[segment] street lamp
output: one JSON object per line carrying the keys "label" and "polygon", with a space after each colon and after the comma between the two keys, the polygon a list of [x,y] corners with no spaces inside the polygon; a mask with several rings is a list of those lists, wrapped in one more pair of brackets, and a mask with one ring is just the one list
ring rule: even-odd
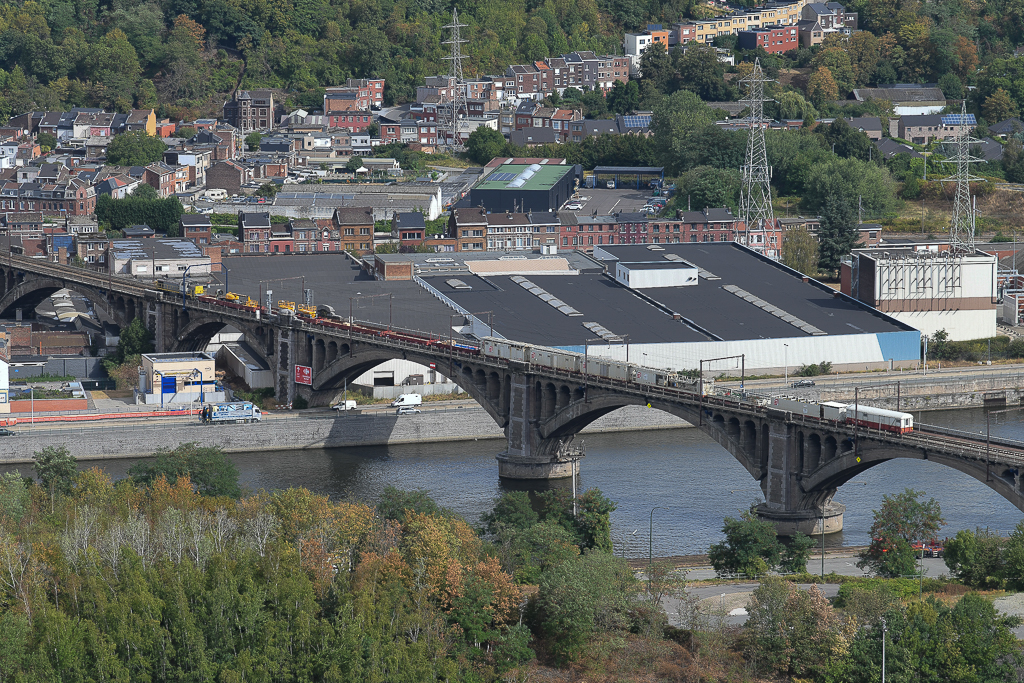
{"label": "street lamp", "polygon": [[785,368],[784,373],[785,379],[784,381],[787,386],[788,384],[788,349],[789,345],[784,343],[784,362]]}
{"label": "street lamp", "polygon": [[195,368],[189,375],[189,380],[197,373],[199,374],[200,382],[200,396],[199,398],[201,405],[204,401],[204,386],[203,373],[199,368]]}
{"label": "street lamp", "polygon": [[886,660],[886,640],[887,626],[885,618],[881,617],[882,627],[882,683],[885,683]]}

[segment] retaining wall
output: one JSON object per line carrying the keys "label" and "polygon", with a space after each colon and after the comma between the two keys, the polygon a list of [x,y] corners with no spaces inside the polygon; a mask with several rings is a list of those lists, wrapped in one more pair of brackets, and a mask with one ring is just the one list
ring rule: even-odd
{"label": "retaining wall", "polygon": [[[182,443],[194,441],[204,446],[219,446],[226,452],[272,451],[488,439],[505,439],[504,434],[482,408],[468,407],[424,412],[419,414],[398,416],[393,413],[355,414],[344,412],[334,415],[303,416],[268,414],[261,423],[234,425],[200,425],[197,420],[186,417],[124,422],[116,425],[78,424],[65,423],[29,429],[19,425],[16,436],[0,438],[0,462],[15,463],[30,462],[33,452],[51,445],[64,445],[78,459],[100,459],[149,456],[161,447],[171,449]],[[628,406],[601,418],[582,433],[592,433],[677,428],[691,426],[678,418],[660,411]],[[494,449],[496,455],[503,447],[497,442]]]}
{"label": "retaining wall", "polygon": [[[903,381],[893,378],[893,384],[862,389],[858,392],[860,401],[880,408],[897,409],[897,405],[903,411],[937,410],[954,408],[1011,405],[1020,404],[1024,398],[1024,374],[995,374],[967,379],[944,379],[933,381],[922,379]],[[835,401],[852,402],[856,399],[852,387],[825,387],[819,390],[820,401]],[[899,397],[897,398],[896,381],[899,381]],[[886,380],[880,377],[880,384]]]}

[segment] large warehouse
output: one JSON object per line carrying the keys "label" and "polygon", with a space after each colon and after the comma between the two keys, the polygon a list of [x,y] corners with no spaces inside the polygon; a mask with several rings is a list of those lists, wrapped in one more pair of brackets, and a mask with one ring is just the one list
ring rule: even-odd
{"label": "large warehouse", "polygon": [[[726,242],[607,246],[595,249],[595,257],[572,251],[555,257],[534,254],[498,255],[491,253],[413,254],[380,255],[390,268],[404,259],[413,279],[387,280],[368,260],[362,270],[346,255],[316,255],[261,259],[231,259],[231,291],[258,297],[260,280],[285,278],[277,287],[301,287],[291,276],[305,275],[305,286],[315,289],[316,302],[365,320],[445,335],[500,336],[519,341],[589,353],[669,369],[699,369],[703,360],[743,354],[748,374],[778,373],[827,360],[836,370],[917,366],[920,352],[920,332],[852,298],[807,278],[738,244]],[[712,372],[739,370],[738,359],[703,365]],[[475,314],[468,325],[459,322],[467,310]]]}
{"label": "large warehouse", "polygon": [[470,190],[469,205],[476,207],[483,206],[488,212],[503,212],[520,213],[557,211],[573,195],[582,172],[581,167],[561,164],[536,164],[523,165],[507,163],[497,167]]}

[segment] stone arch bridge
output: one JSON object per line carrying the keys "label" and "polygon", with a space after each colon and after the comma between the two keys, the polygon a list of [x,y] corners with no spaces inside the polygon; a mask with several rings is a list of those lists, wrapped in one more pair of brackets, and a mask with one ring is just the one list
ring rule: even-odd
{"label": "stone arch bridge", "polygon": [[[758,513],[778,524],[782,533],[841,529],[843,506],[832,501],[837,488],[869,468],[896,457],[932,460],[978,479],[1024,511],[1020,474],[1024,459],[1024,444],[1005,442],[988,444],[972,436],[916,430],[906,435],[878,432],[772,409],[739,397],[703,397],[679,389],[607,380],[504,359],[484,357],[476,351],[439,342],[425,343],[292,317],[268,315],[190,299],[183,308],[180,294],[157,290],[147,283],[13,256],[0,265],[0,314],[9,315],[16,308],[30,309],[58,289],[67,288],[86,295],[114,321],[122,325],[139,316],[154,333],[158,351],[199,350],[227,324],[239,330],[273,370],[278,396],[288,401],[301,394],[313,405],[326,405],[336,397],[342,385],[383,361],[399,357],[436,368],[459,383],[506,433],[506,449],[497,456],[500,477],[532,479],[570,477],[571,462],[582,454],[572,444],[574,436],[596,419],[623,406],[640,405],[668,412],[700,427],[728,451],[759,483],[766,499]],[[312,386],[298,388],[293,379],[296,364],[313,367]]]}

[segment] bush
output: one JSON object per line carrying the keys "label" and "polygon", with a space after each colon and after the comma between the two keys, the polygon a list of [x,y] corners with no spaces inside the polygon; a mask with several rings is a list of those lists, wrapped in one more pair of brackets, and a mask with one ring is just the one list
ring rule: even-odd
{"label": "bush", "polygon": [[404,524],[407,519],[406,511],[410,511],[421,514],[440,515],[445,511],[434,501],[427,491],[423,490],[406,491],[390,486],[386,486],[377,504],[377,512],[383,519],[397,521]]}
{"label": "bush", "polygon": [[718,574],[741,573],[751,577],[764,575],[779,565],[782,555],[782,546],[778,539],[774,524],[759,519],[750,510],[742,512],[740,519],[728,517],[724,520],[723,532],[726,537],[723,542],[712,545],[709,550],[709,560]]}
{"label": "bush", "polygon": [[811,377],[830,374],[832,370],[832,363],[827,361],[823,361],[818,364],[802,365],[800,369],[794,374],[798,376]]}
{"label": "bush", "polygon": [[228,496],[234,498],[240,497],[242,492],[238,482],[239,473],[237,467],[223,452],[219,447],[204,447],[195,442],[181,444],[173,450],[158,450],[154,460],[141,462],[129,469],[129,475],[138,482],[150,485],[162,476],[172,485],[181,477],[187,475],[200,494],[211,496]]}
{"label": "bush", "polygon": [[292,404],[292,408],[296,410],[303,410],[308,408],[308,401],[304,397],[298,396],[293,399]]}

